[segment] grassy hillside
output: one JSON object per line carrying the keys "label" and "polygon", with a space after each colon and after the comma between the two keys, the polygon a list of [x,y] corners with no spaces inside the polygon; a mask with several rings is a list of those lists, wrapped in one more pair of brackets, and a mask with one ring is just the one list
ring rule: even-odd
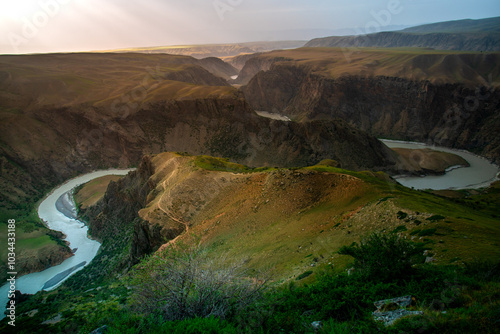
{"label": "grassy hillside", "polygon": [[[15,56],[0,56],[0,91],[3,107],[30,109],[46,106],[53,107],[69,106],[85,103],[92,105],[109,101],[108,105],[123,96],[135,92],[132,101],[143,102],[145,94],[150,101],[156,93],[160,94],[166,91],[177,98],[188,97],[194,98],[205,96],[208,87],[198,91],[193,89],[199,86],[229,86],[222,78],[216,77],[203,67],[204,63],[188,56],[133,54],[88,54],[58,54]],[[214,88],[214,94],[231,92],[231,87]],[[217,69],[211,66],[210,70]]]}
{"label": "grassy hillside", "polygon": [[[154,174],[146,180],[153,187],[147,196],[147,203],[139,213],[146,222],[160,231],[174,223],[185,224],[186,231],[169,244],[179,245],[201,240],[208,262],[223,258],[232,263],[242,263],[249,277],[258,277],[263,271],[271,276],[270,291],[249,309],[232,315],[225,320],[209,318],[169,322],[154,314],[141,314],[135,299],[134,278],[142,280],[141,271],[150,259],[130,270],[128,274],[98,270],[105,263],[102,254],[85,270],[75,275],[56,291],[39,293],[21,306],[17,323],[30,333],[44,331],[87,332],[106,324],[113,333],[127,331],[137,333],[170,331],[189,332],[231,332],[232,328],[258,333],[272,333],[278,331],[309,333],[300,322],[319,320],[325,321],[323,332],[353,331],[363,333],[377,332],[390,333],[406,330],[433,333],[434,328],[446,333],[463,330],[471,332],[472,324],[479,330],[490,330],[495,316],[494,305],[487,302],[486,295],[498,293],[498,283],[488,272],[496,268],[481,264],[471,265],[476,259],[496,261],[500,257],[499,240],[497,184],[488,190],[448,197],[401,187],[383,173],[355,172],[331,167],[335,162],[325,161],[318,165],[305,168],[278,169],[274,168],[253,169],[213,157],[168,153],[153,156],[151,161]],[[420,246],[420,260],[405,281],[393,275],[388,281],[378,281],[355,275],[351,277],[344,274],[352,265],[352,257],[337,254],[341,248],[360,241],[373,232],[396,236]],[[402,322],[394,330],[370,321],[374,300],[412,294],[419,300],[414,308],[426,314],[416,322]],[[437,314],[431,303],[446,302],[447,315]],[[140,183],[131,179],[125,183],[124,191],[132,195],[131,185]],[[472,309],[483,317],[479,323],[469,314]],[[105,206],[101,218],[113,225]],[[99,271],[100,279],[89,280],[88,274]],[[488,210],[476,209],[477,203],[490,206]],[[111,241],[117,244],[132,238]],[[126,178],[136,178],[145,171]],[[112,261],[113,253],[104,256]],[[166,244],[156,254],[166,249]]]}
{"label": "grassy hillside", "polygon": [[292,279],[308,270],[332,265],[342,267],[346,260],[344,256],[332,255],[342,246],[359,240],[372,231],[396,232],[406,238],[425,243],[433,251],[437,263],[469,261],[477,257],[489,259],[500,257],[499,241],[500,229],[494,216],[428,193],[411,190],[398,185],[383,173],[353,172],[324,165],[319,165],[301,169],[280,169],[252,170],[219,159],[161,154],[152,159],[155,173],[150,179],[156,186],[148,197],[148,204],[138,214],[150,224],[167,227],[174,222],[185,224],[187,232],[179,238],[189,240],[191,234],[200,236],[205,244],[212,246],[214,254],[229,253],[231,258],[246,260],[247,265],[256,270],[273,268],[277,280]]}

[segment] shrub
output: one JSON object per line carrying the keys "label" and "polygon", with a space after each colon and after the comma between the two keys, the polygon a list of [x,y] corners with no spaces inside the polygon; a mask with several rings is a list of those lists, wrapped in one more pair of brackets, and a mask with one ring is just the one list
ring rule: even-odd
{"label": "shrub", "polygon": [[408,214],[402,211],[398,211],[397,214],[397,218],[401,220],[407,218],[408,216]]}
{"label": "shrub", "polygon": [[433,228],[429,229],[425,229],[419,232],[418,235],[421,236],[431,236],[435,233],[437,229]]}
{"label": "shrub", "polygon": [[398,233],[402,232],[407,231],[407,230],[406,226],[402,225],[401,225],[397,227],[392,231],[390,232],[393,233]]}
{"label": "shrub", "polygon": [[426,219],[427,220],[433,222],[441,220],[443,220],[445,217],[441,215],[434,215]]}
{"label": "shrub", "polygon": [[309,276],[314,272],[312,271],[307,271],[299,275],[296,279],[296,280],[300,280],[305,278]]}
{"label": "shrub", "polygon": [[355,243],[341,248],[338,253],[344,255],[349,255],[355,258],[354,267],[370,280],[393,281],[406,276],[412,271],[412,265],[414,264],[416,256],[422,252],[421,247],[414,244],[393,234],[388,235],[377,233],[373,233],[359,244]]}
{"label": "shrub", "polygon": [[413,231],[409,234],[411,235],[412,235],[412,236],[417,234],[421,232],[421,229],[417,229]]}
{"label": "shrub", "polygon": [[245,278],[242,264],[228,263],[223,256],[215,259],[208,257],[206,249],[202,249],[199,245],[191,248],[178,243],[174,246],[170,246],[145,260],[139,267],[133,282],[135,286],[135,300],[140,310],[150,314],[159,312],[165,320],[180,320],[192,318],[202,318],[211,317],[224,318],[233,311],[244,307],[258,298],[266,282],[265,280]]}

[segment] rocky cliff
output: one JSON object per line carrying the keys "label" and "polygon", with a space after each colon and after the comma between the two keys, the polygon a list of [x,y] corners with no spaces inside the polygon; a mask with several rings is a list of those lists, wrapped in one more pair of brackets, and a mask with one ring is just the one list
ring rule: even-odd
{"label": "rocky cliff", "polygon": [[[381,59],[361,67],[353,67],[353,63],[335,56],[339,52],[332,49],[332,59],[321,59],[321,65],[314,65],[320,61],[276,61],[266,70],[258,72],[242,90],[253,109],[282,113],[296,120],[305,122],[322,119],[343,119],[351,125],[375,136],[424,142],[474,151],[496,161],[500,159],[500,143],[495,128],[499,129],[500,91],[494,82],[498,72],[498,67],[487,67],[499,54],[450,56],[428,55],[418,55],[407,58],[404,63],[388,69]],[[420,80],[420,73],[430,72],[429,80]],[[363,61],[363,52],[351,56]],[[267,60],[276,55],[267,55]],[[383,75],[384,69],[389,75]],[[473,85],[473,76],[477,84]]]}

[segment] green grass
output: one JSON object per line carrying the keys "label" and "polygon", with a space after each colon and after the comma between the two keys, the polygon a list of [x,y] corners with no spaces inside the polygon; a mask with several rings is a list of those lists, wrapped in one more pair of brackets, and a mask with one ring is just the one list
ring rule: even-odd
{"label": "green grass", "polygon": [[[448,323],[457,332],[475,321],[471,316],[473,305],[487,318],[481,328],[490,328],[489,318],[494,317],[494,304],[489,305],[483,297],[488,294],[498,295],[499,285],[491,278],[474,281],[474,270],[464,273],[463,263],[474,257],[485,259],[498,259],[498,227],[494,217],[465,204],[426,192],[412,190],[397,185],[382,173],[354,172],[327,166],[314,166],[301,169],[292,169],[293,173],[319,176],[328,173],[350,175],[362,181],[362,186],[344,196],[334,196],[328,201],[322,197],[314,200],[312,205],[289,212],[282,201],[272,208],[274,199],[256,209],[252,198],[260,199],[262,184],[240,195],[232,191],[228,201],[201,218],[207,225],[200,227],[214,256],[226,253],[235,259],[246,259],[251,273],[264,268],[272,268],[278,273],[272,294],[244,319],[236,315],[219,323],[223,328],[256,326],[263,333],[274,333],[282,331],[302,331],[302,322],[323,320],[326,333],[356,328],[361,332],[396,333],[404,327],[385,328],[371,321],[369,316],[373,310],[373,301],[408,294],[416,294],[419,307],[426,312],[430,324],[446,332],[444,324]],[[23,312],[38,307],[41,313],[33,318],[20,319],[20,324],[36,331],[66,331],[71,333],[73,327],[88,332],[107,323],[116,332],[126,330],[127,326],[139,332],[148,324],[152,328],[174,328],[176,324],[167,324],[159,319],[148,319],[130,312],[127,306],[130,301],[126,280],[117,277],[112,265],[113,257],[127,257],[129,249],[120,248],[120,254],[116,254],[116,243],[105,244],[92,264],[73,277],[57,292],[37,294],[23,308]],[[389,282],[377,283],[337,274],[352,266],[348,256],[333,255],[340,247],[359,240],[363,235],[352,224],[358,208],[374,210],[375,215],[384,213],[391,208],[391,216],[395,220],[400,209],[406,212],[417,211],[424,215],[417,229],[413,212],[403,221],[398,221],[388,229],[379,219],[369,229],[398,233],[405,237],[423,237],[421,246],[432,251],[439,259],[438,266],[418,265],[410,278],[397,284]],[[433,299],[439,299],[456,277],[459,285],[466,287],[462,294],[466,301],[459,300],[447,306],[450,311],[447,317],[433,318],[428,306]],[[208,157],[193,157],[193,166],[209,170],[245,173],[274,169],[253,169],[221,159]],[[59,312],[66,312],[65,320],[51,328],[38,325]],[[289,190],[272,189],[279,200],[290,197]],[[124,244],[132,237],[119,235],[120,243]],[[271,175],[277,177],[288,169],[281,169]],[[100,291],[82,292],[100,287]],[[258,173],[250,178],[261,180]],[[487,272],[492,270],[484,268],[476,271]],[[218,233],[209,235],[207,229]],[[239,216],[234,213],[249,211]],[[217,216],[222,212],[230,216]],[[446,263],[456,264],[447,268]],[[283,210],[286,214],[275,215]],[[196,225],[191,230],[196,233]],[[271,310],[263,315],[263,310]]]}
{"label": "green grass", "polygon": [[193,161],[194,165],[200,168],[212,171],[232,172],[237,173],[247,173],[266,172],[271,171],[276,169],[274,168],[263,167],[255,168],[251,168],[247,166],[229,161],[229,159],[215,157],[202,155],[200,156],[195,156]]}

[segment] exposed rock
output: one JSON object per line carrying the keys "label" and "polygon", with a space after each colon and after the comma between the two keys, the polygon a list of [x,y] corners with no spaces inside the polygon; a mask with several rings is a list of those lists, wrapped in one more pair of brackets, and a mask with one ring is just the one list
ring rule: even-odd
{"label": "exposed rock", "polygon": [[374,304],[378,309],[372,313],[373,318],[377,321],[382,321],[386,326],[390,326],[397,320],[406,316],[419,315],[424,313],[421,311],[409,311],[405,309],[415,304],[415,299],[410,295],[405,296],[391,299],[382,300],[374,302]]}
{"label": "exposed rock", "polygon": [[406,295],[408,296],[399,297],[391,299],[382,300],[374,302],[374,304],[377,308],[377,311],[383,312],[384,311],[392,310],[400,308],[405,308],[410,306],[415,303],[415,299],[410,295]]}
{"label": "exposed rock", "polygon": [[408,311],[403,309],[399,309],[399,310],[384,312],[380,312],[376,311],[372,313],[373,317],[375,321],[380,321],[384,322],[385,325],[388,326],[392,325],[395,321],[408,316],[422,315],[424,313],[421,311]]}
{"label": "exposed rock", "polygon": [[64,319],[61,313],[58,313],[57,315],[51,318],[46,320],[41,323],[43,325],[52,325],[60,322]]}
{"label": "exposed rock", "polygon": [[323,328],[323,324],[322,321],[315,321],[311,323],[311,327],[316,331],[321,330],[319,329]]}

